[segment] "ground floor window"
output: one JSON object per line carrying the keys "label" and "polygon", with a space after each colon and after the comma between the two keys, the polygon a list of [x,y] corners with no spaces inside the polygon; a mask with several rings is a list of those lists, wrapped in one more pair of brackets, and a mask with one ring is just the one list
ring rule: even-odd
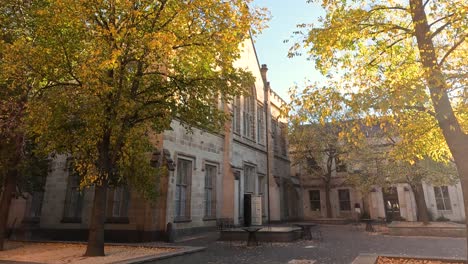
{"label": "ground floor window", "polygon": [[191,199],[191,192],[192,166],[192,161],[178,158],[176,170],[177,170],[176,185],[175,210],[175,216],[176,220],[185,220],[190,218],[191,210],[190,197]]}
{"label": "ground floor window", "polygon": [[109,188],[108,195],[108,204],[109,206],[108,217],[114,217],[118,218],[123,217],[128,217],[128,210],[130,197],[130,193],[127,187],[125,186],[118,186],[120,187]]}
{"label": "ground floor window", "polygon": [[80,189],[80,177],[78,173],[74,169],[73,162],[70,158],[67,162],[69,175],[68,176],[67,188],[66,193],[64,208],[63,216],[66,221],[81,221],[81,214],[83,198],[83,194]]}
{"label": "ground floor window", "polygon": [[350,193],[348,189],[340,189],[342,190],[338,190],[339,201],[340,211],[350,211],[351,209]]}
{"label": "ground floor window", "polygon": [[320,192],[320,190],[310,190],[309,193],[310,205],[310,209],[313,211],[320,211],[321,209]]}
{"label": "ground floor window", "polygon": [[205,217],[216,217],[216,183],[217,167],[212,165],[205,165]]}
{"label": "ground floor window", "polygon": [[434,188],[434,192],[436,201],[437,208],[440,212],[441,211],[451,210],[451,203],[449,194],[448,190],[448,186],[435,186]]}

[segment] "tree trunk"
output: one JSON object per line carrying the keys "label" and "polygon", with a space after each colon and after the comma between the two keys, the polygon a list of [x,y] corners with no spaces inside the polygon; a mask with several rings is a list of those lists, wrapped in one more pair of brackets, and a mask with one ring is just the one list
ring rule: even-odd
{"label": "tree trunk", "polygon": [[86,251],[85,256],[104,256],[104,226],[106,206],[107,187],[107,183],[95,186],[95,192],[92,211],[91,220],[89,231],[88,242]]}
{"label": "tree trunk", "polygon": [[[422,0],[410,0],[410,6],[412,18],[414,26],[414,34],[417,41],[419,52],[431,98],[432,103],[435,111],[435,116],[450,150],[456,165],[462,183],[465,211],[466,215],[468,211],[468,136],[462,129],[454,112],[447,92],[448,88],[446,79],[441,69],[441,65],[438,64],[438,60],[434,46],[433,37],[427,18]],[[466,226],[468,230],[468,217],[465,217]],[[468,231],[466,237],[468,242]]]}
{"label": "tree trunk", "polygon": [[16,187],[16,183],[18,172],[16,168],[8,170],[8,171],[4,180],[4,189],[2,193],[0,204],[0,251],[4,251],[4,241],[6,237],[7,224],[9,212],[10,207],[12,198],[15,192]]}
{"label": "tree trunk", "polygon": [[430,220],[429,217],[427,206],[425,199],[422,183],[417,183],[415,186],[411,185],[411,187],[415,196],[415,198],[417,209],[417,220],[421,222],[423,222],[424,225],[428,225]]}
{"label": "tree trunk", "polygon": [[326,211],[326,216],[327,218],[331,218],[333,217],[332,212],[332,208],[330,198],[330,184],[329,182],[325,182],[325,193]]}

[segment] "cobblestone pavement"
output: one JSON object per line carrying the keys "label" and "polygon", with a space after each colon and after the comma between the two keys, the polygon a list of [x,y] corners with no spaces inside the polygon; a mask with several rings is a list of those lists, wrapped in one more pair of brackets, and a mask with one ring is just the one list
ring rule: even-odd
{"label": "cobblestone pavement", "polygon": [[449,257],[466,257],[466,241],[461,238],[410,237],[399,237],[383,235],[378,233],[368,233],[349,226],[321,226],[324,241],[307,241],[301,240],[291,243],[262,243],[257,247],[246,247],[245,242],[226,242],[216,241],[217,233],[211,233],[207,236],[177,243],[181,245],[202,246],[208,248],[197,256],[187,258],[186,262],[178,262],[178,264],[188,263],[192,264],[199,263],[216,264],[220,263],[233,264],[258,264],[262,263],[277,264],[285,264],[294,259],[299,260],[316,260],[315,264],[326,263],[348,264],[360,253],[370,253],[400,255],[436,256]]}

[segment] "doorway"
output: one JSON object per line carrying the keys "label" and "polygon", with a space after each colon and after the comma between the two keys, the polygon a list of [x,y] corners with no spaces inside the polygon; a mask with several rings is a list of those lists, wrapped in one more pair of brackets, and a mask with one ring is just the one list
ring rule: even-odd
{"label": "doorway", "polygon": [[397,189],[396,187],[391,187],[387,188],[383,188],[383,197],[385,212],[387,222],[390,222],[396,220],[400,220],[401,218],[400,208]]}

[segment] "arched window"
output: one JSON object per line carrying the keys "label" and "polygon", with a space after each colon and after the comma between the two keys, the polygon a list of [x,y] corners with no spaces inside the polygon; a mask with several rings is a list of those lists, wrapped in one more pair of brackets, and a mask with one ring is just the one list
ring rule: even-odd
{"label": "arched window", "polygon": [[243,135],[248,138],[254,140],[255,140],[255,112],[256,100],[255,87],[252,87],[249,95],[244,97],[243,114]]}

